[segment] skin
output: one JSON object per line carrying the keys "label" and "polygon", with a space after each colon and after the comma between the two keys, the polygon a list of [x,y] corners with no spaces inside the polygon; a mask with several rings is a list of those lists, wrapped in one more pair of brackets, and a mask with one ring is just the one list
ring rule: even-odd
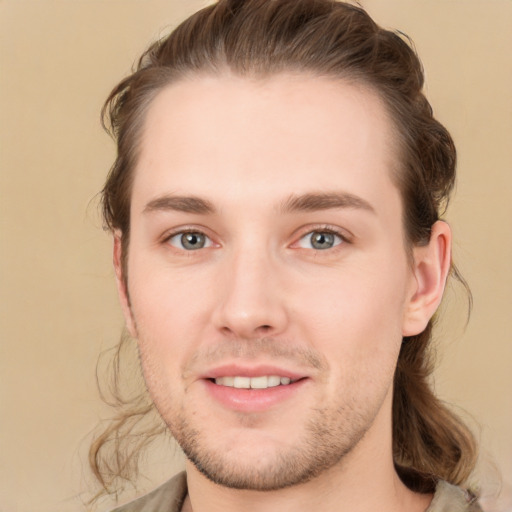
{"label": "skin", "polygon": [[[122,274],[120,232],[115,235],[114,258],[120,295],[128,328],[138,340],[146,382],[155,404],[188,457],[187,468],[189,494],[183,510],[340,510],[340,504],[352,511],[424,511],[432,497],[414,494],[401,483],[393,468],[391,445],[392,380],[403,336],[421,332],[440,302],[450,262],[450,230],[444,222],[435,223],[429,245],[419,248],[406,248],[401,196],[391,177],[399,169],[392,124],[377,94],[361,86],[324,78],[285,74],[258,80],[226,75],[196,76],[166,87],[153,101],[147,115],[132,192],[128,279]],[[288,388],[241,391],[213,384],[211,378],[225,374],[254,375],[289,374],[299,381]],[[183,246],[183,231],[190,232],[194,246]],[[312,232],[324,245],[313,244]]]}

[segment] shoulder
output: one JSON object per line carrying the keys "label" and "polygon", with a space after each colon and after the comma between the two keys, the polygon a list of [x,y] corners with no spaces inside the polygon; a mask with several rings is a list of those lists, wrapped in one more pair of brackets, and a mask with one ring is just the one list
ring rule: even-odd
{"label": "shoulder", "polygon": [[110,512],[158,512],[162,511],[169,512],[179,512],[187,493],[186,473],[182,472],[149,493],[139,498],[113,510]]}
{"label": "shoulder", "polygon": [[439,481],[437,485],[433,500],[426,512],[483,512],[475,496],[459,487],[450,484],[444,481]]}

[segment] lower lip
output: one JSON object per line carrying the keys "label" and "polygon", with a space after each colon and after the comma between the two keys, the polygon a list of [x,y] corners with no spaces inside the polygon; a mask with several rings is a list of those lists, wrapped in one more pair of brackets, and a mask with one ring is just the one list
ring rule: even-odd
{"label": "lower lip", "polygon": [[213,398],[224,406],[230,409],[241,412],[259,412],[267,410],[292,398],[306,383],[308,379],[302,379],[287,385],[281,385],[264,389],[242,389],[226,386],[218,385],[210,380],[204,380],[207,390]]}

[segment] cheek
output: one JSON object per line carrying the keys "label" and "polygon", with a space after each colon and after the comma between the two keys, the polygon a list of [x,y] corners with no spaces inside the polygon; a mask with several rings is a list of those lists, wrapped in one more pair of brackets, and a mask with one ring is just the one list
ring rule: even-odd
{"label": "cheek", "polygon": [[171,279],[163,272],[156,272],[154,268],[143,273],[131,272],[129,287],[132,300],[132,313],[136,326],[141,363],[147,387],[160,412],[171,410],[176,403],[172,398],[176,399],[182,392],[179,382],[181,377],[183,361],[192,356],[196,345],[198,320],[197,315],[197,303],[190,299],[190,291],[186,293],[187,288],[179,286],[179,279]]}
{"label": "cheek", "polygon": [[298,284],[294,295],[301,298],[295,302],[302,311],[302,316],[317,319],[315,326],[320,329],[335,327],[342,333],[355,335],[359,332],[369,332],[382,329],[400,332],[401,322],[406,300],[407,274],[405,270],[395,270],[393,266],[405,269],[405,265],[392,265],[392,258],[388,264],[379,266],[369,263],[340,269],[307,283]]}
{"label": "cheek", "polygon": [[129,288],[132,309],[139,332],[151,333],[160,331],[170,337],[175,333],[178,333],[187,326],[192,329],[194,327],[199,328],[205,317],[204,311],[210,301],[213,286],[207,272],[188,269],[176,269],[157,258],[139,256],[130,261],[130,273]]}
{"label": "cheek", "polygon": [[392,378],[402,339],[402,321],[406,298],[407,268],[405,262],[402,266],[399,259],[389,258],[387,264],[378,265],[374,262],[368,265],[352,266],[348,272],[340,272],[338,278],[326,280],[316,286],[310,286],[297,302],[297,307],[302,312],[297,315],[310,340],[333,361],[338,363],[332,367],[332,372],[342,372],[345,379],[350,375],[357,379],[359,374],[368,376],[379,375],[387,379]]}

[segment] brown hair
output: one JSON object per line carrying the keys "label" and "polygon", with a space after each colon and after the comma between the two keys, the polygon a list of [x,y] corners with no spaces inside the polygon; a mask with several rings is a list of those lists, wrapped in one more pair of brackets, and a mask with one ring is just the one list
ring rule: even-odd
{"label": "brown hair", "polygon": [[[103,190],[103,211],[106,228],[122,232],[123,255],[126,255],[129,240],[131,184],[138,153],[138,145],[147,107],[158,92],[168,84],[190,74],[221,72],[226,69],[241,76],[263,76],[289,71],[350,80],[371,87],[383,100],[395,125],[400,151],[400,168],[394,177],[401,192],[404,206],[404,224],[409,246],[428,243],[431,228],[446,207],[455,179],[456,151],[449,133],[433,116],[431,106],[422,92],[424,78],[420,60],[401,34],[382,29],[359,7],[331,0],[221,0],[187,19],[168,36],[150,46],[140,59],[134,73],[114,88],[103,108],[104,120],[108,120],[117,144],[118,154]],[[434,394],[429,384],[432,367],[429,349],[433,321],[417,336],[404,338],[395,375],[393,410],[393,448],[395,465],[404,482],[412,489],[423,492],[432,491],[438,478],[462,485],[473,470],[476,458],[476,444],[469,430]],[[133,401],[122,400],[120,414],[91,447],[90,456],[92,469],[105,488],[109,489],[116,478],[129,478],[129,468],[136,464],[140,442],[130,451],[132,428],[150,408],[147,402],[137,396]],[[116,450],[113,464],[108,462],[107,452],[110,445]],[[120,372],[113,375],[116,383]],[[451,273],[461,279],[453,268]]]}

